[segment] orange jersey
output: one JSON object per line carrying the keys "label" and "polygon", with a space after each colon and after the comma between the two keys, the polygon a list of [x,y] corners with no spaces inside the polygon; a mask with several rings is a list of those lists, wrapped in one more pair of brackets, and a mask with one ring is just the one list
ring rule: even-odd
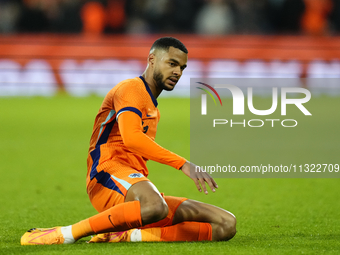
{"label": "orange jersey", "polygon": [[172,166],[178,169],[187,161],[185,159],[163,148],[154,142],[160,115],[157,105],[158,104],[144,78],[141,76],[137,78],[125,80],[116,85],[106,96],[96,117],[92,134],[87,162],[87,184],[103,170],[107,173],[112,174],[112,172],[131,168],[147,176],[148,172],[146,165],[147,160],[149,159]]}

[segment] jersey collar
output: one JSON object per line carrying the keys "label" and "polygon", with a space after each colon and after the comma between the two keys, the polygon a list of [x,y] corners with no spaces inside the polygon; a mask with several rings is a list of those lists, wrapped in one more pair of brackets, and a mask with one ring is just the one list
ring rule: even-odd
{"label": "jersey collar", "polygon": [[144,78],[145,77],[140,76],[139,77],[143,82],[146,88],[146,89],[150,96],[152,100],[154,105],[155,105],[156,108],[158,104],[158,103],[156,99],[152,93],[149,87]]}

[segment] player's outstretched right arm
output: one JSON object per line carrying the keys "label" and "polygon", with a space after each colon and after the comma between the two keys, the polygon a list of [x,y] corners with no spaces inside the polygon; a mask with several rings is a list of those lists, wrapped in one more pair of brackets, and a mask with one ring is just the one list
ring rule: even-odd
{"label": "player's outstretched right arm", "polygon": [[202,169],[194,164],[188,161],[181,167],[182,172],[194,181],[197,188],[200,193],[203,190],[205,194],[209,194],[208,193],[205,183],[207,183],[212,191],[215,192],[215,188],[218,188],[218,186],[214,179],[207,173],[202,171]]}

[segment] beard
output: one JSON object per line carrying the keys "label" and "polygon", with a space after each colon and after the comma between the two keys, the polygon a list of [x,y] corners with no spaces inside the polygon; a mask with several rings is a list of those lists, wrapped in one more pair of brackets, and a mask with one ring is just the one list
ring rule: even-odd
{"label": "beard", "polygon": [[153,78],[155,81],[158,87],[162,89],[162,90],[171,91],[173,90],[173,87],[169,88],[170,87],[166,87],[165,83],[164,76],[159,70],[155,70],[154,75],[153,73]]}

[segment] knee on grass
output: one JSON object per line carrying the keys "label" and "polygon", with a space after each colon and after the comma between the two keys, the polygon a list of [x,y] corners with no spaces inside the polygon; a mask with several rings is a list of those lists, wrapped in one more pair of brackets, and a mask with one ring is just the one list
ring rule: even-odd
{"label": "knee on grass", "polygon": [[168,214],[169,210],[167,205],[163,198],[159,200],[151,203],[148,203],[142,206],[141,213],[142,211],[142,217],[143,225],[149,224],[160,221],[161,220],[165,218]]}
{"label": "knee on grass", "polygon": [[213,224],[213,240],[218,241],[225,241],[229,240],[235,236],[236,232],[236,218],[232,215],[227,216],[229,217],[224,218],[222,222]]}

